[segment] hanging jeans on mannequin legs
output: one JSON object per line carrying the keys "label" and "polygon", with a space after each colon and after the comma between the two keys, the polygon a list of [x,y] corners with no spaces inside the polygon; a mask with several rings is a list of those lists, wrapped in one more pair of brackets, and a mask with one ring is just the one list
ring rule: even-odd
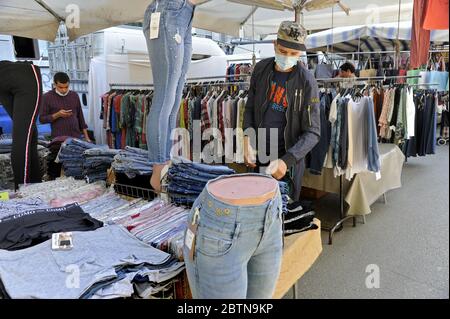
{"label": "hanging jeans on mannequin legs", "polygon": [[37,130],[35,121],[39,111],[40,101],[42,94],[42,82],[39,68],[30,63],[24,62],[20,62],[0,61],[0,102],[5,108],[13,122],[13,142],[11,155],[11,159],[14,175],[14,179],[16,188],[21,184],[41,182],[41,176],[39,166],[39,159],[37,149]]}
{"label": "hanging jeans on mannequin legs", "polygon": [[[194,7],[188,0],[158,0],[149,5],[145,13],[143,27],[144,34],[147,42],[153,77],[154,89],[155,91],[147,122],[147,142],[149,153],[150,162],[162,163],[170,159],[170,151],[172,146],[171,133],[176,127],[176,120],[186,76],[190,64],[192,52],[192,37],[191,32]],[[150,39],[151,14],[157,12],[161,12],[158,38]]]}
{"label": "hanging jeans on mannequin legs", "polygon": [[[213,196],[208,190],[207,185],[194,203],[188,218],[188,223],[192,222],[196,210],[199,210],[198,226],[193,261],[190,257],[189,249],[184,245],[183,251],[189,283],[193,298],[198,299],[268,299],[273,297],[281,267],[282,251],[282,201],[279,188],[274,198],[261,205],[247,206],[237,206],[224,203]],[[232,178],[239,175],[232,175],[219,177],[209,183],[225,178]]]}

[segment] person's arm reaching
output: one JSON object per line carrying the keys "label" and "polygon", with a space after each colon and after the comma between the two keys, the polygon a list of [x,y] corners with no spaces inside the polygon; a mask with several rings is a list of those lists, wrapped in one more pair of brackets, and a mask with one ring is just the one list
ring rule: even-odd
{"label": "person's arm reaching", "polygon": [[292,147],[288,149],[286,154],[281,159],[286,163],[287,167],[295,166],[295,163],[306,157],[306,156],[320,140],[320,107],[319,90],[315,79],[310,79],[308,84],[305,87],[303,102],[301,106],[301,128],[302,132],[297,141]]}

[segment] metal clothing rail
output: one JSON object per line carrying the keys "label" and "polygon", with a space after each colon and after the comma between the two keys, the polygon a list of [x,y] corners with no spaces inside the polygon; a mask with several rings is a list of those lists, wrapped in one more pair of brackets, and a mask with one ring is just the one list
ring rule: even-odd
{"label": "metal clothing rail", "polygon": [[366,77],[344,78],[319,78],[315,80],[318,82],[328,83],[337,82],[343,82],[350,83],[362,81],[382,81],[390,79],[398,79],[402,78],[406,79],[421,78],[421,75],[413,75],[409,76],[407,75],[405,76],[384,76]]}
{"label": "metal clothing rail", "polygon": [[[216,82],[218,83],[211,82],[207,82],[201,83],[203,82],[196,83],[194,82],[190,83],[186,83],[185,86],[235,86],[246,85],[250,85],[250,82],[245,81],[247,82]],[[110,85],[110,89],[131,88],[146,88],[146,89],[155,87],[151,84],[127,84],[113,83],[111,84]]]}
{"label": "metal clothing rail", "polygon": [[[209,83],[204,80],[214,80],[214,79],[218,80],[223,79],[223,80],[231,78],[238,78],[249,77],[252,75],[246,74],[244,75],[230,75],[216,76],[202,77],[198,77],[190,78],[186,79],[186,84],[195,84],[194,80],[195,81],[201,82],[202,81],[207,82],[204,84],[212,84],[214,83]],[[110,87],[152,87],[155,85],[152,83],[109,83]],[[227,82],[236,85],[240,83],[247,83],[245,82]],[[217,84],[222,83],[228,83],[226,82],[220,82]]]}

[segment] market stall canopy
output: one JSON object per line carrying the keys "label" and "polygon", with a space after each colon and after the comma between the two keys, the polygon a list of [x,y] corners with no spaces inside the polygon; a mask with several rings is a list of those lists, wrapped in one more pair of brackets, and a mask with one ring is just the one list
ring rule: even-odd
{"label": "market stall canopy", "polygon": [[[386,23],[369,25],[365,25],[349,27],[340,27],[312,34],[307,37],[306,45],[308,50],[325,51],[327,47],[333,45],[333,52],[343,52],[368,51],[372,52],[377,51],[390,51],[395,49],[395,42],[397,35],[401,45],[400,49],[405,51],[409,50],[409,43],[411,39],[411,20],[398,23]],[[449,39],[449,30],[436,30],[431,32],[431,42],[442,44],[443,43],[448,43]]]}
{"label": "market stall canopy", "polygon": [[[134,22],[142,21],[144,12],[151,0],[38,0],[0,0],[0,34],[8,34],[52,41],[55,39],[60,23],[66,21],[70,40],[109,27]],[[196,9],[193,23],[194,27],[235,36],[239,36],[242,29],[246,38],[276,33],[279,23],[283,20],[293,20],[292,0],[209,0],[199,5]],[[331,27],[332,21],[334,26],[344,26],[364,24],[369,21],[376,22],[398,21],[398,5],[389,0],[372,0],[370,4],[357,0],[344,0],[345,5],[350,9],[349,16],[336,5],[330,8],[311,11],[303,10],[302,20],[306,28],[310,30],[327,29]],[[411,21],[412,11],[412,0],[402,0],[400,19]],[[79,11],[79,21],[76,19]]]}
{"label": "market stall canopy", "polygon": [[[149,0],[94,0],[0,0],[0,34],[8,34],[51,41],[54,41],[61,22],[66,22],[69,38],[73,40],[80,36],[110,27],[128,23],[142,21],[146,7],[153,1]],[[260,10],[270,12],[274,9],[281,10],[292,8],[290,0],[234,0],[230,1],[224,0],[211,0],[198,6],[195,13],[194,27],[235,35],[239,35],[240,26],[247,21],[255,11],[254,6],[259,6]],[[294,17],[292,12],[286,16]]]}
{"label": "market stall canopy", "polygon": [[[303,11],[300,20],[307,30],[320,31],[329,29],[335,27],[342,27],[360,25],[367,25],[403,21],[412,22],[413,0],[401,0],[400,11],[399,9],[399,0],[373,0],[369,1],[353,0],[343,0],[342,2],[350,9],[349,16],[337,6],[327,8],[313,11]],[[293,19],[292,12],[288,11],[280,11],[256,10],[254,18],[254,29],[256,36],[263,35],[275,34],[281,21]],[[252,37],[252,21],[250,20],[243,25],[244,33],[247,37]]]}

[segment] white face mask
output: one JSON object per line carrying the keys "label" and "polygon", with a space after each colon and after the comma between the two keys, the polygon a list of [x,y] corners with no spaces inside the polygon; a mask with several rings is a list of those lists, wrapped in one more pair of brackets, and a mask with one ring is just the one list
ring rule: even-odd
{"label": "white face mask", "polygon": [[63,96],[67,96],[67,94],[71,91],[69,90],[64,94],[60,92],[59,92],[57,88],[55,88],[55,92],[60,96],[65,97]]}
{"label": "white face mask", "polygon": [[296,65],[299,59],[298,57],[289,57],[284,55],[278,54],[280,53],[275,53],[275,61],[279,68],[284,71],[290,69]]}

